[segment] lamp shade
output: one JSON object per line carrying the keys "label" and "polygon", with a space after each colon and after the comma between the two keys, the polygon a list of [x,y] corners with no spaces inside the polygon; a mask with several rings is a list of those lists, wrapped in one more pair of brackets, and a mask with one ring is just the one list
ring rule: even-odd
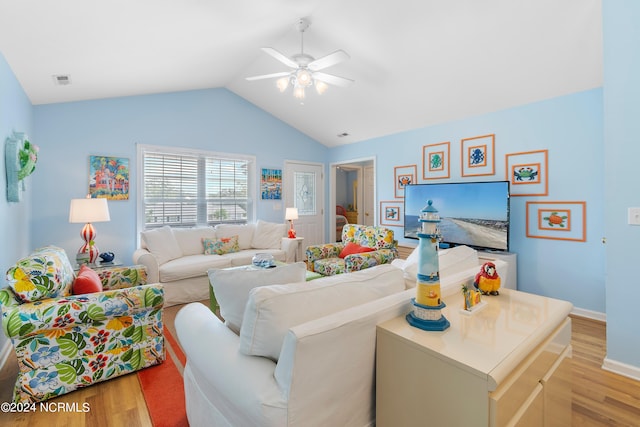
{"label": "lamp shade", "polygon": [[298,209],[294,207],[290,208],[286,208],[285,215],[285,220],[294,220],[298,219]]}
{"label": "lamp shade", "polygon": [[83,198],[81,199],[72,199],[70,204],[69,221],[71,223],[82,223],[103,222],[110,221],[110,216],[106,198]]}

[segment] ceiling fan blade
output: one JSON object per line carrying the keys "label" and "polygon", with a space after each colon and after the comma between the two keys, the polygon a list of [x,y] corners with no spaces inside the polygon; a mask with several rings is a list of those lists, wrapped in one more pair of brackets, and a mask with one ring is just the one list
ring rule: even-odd
{"label": "ceiling fan blade", "polygon": [[289,67],[294,68],[298,68],[298,64],[294,61],[285,55],[273,48],[269,47],[265,47],[261,48],[263,51],[271,56]]}
{"label": "ceiling fan blade", "polygon": [[318,71],[322,69],[327,68],[334,65],[344,61],[350,59],[350,57],[344,50],[338,50],[325,56],[315,60],[308,64],[308,68],[313,71]]}
{"label": "ceiling fan blade", "polygon": [[275,73],[263,75],[248,77],[246,77],[246,80],[251,81],[263,79],[273,78],[280,77],[288,76],[292,73],[288,72],[277,72],[279,73]]}
{"label": "ceiling fan blade", "polygon": [[320,81],[336,86],[347,87],[354,83],[354,80],[346,78],[324,73],[320,72],[313,72],[313,78]]}

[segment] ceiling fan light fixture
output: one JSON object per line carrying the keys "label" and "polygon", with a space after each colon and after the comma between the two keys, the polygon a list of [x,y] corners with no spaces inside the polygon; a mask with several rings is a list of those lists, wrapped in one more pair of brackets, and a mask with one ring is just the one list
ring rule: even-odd
{"label": "ceiling fan light fixture", "polygon": [[296,99],[303,100],[305,97],[305,89],[303,86],[299,86],[297,85],[294,87],[293,94]]}
{"label": "ceiling fan light fixture", "polygon": [[327,90],[328,86],[325,82],[317,80],[316,79],[315,84],[316,92],[320,95],[321,95]]}
{"label": "ceiling fan light fixture", "polygon": [[305,68],[300,68],[296,73],[296,83],[301,86],[305,87],[310,86],[313,82],[312,76],[310,72]]}
{"label": "ceiling fan light fixture", "polygon": [[276,83],[277,86],[280,92],[282,93],[286,91],[289,85],[289,77],[283,77],[279,79],[278,79]]}

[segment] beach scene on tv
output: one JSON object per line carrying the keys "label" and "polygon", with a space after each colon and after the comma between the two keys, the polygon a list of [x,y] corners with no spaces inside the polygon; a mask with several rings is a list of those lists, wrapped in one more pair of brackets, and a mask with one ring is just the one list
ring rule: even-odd
{"label": "beach scene on tv", "polygon": [[441,219],[439,226],[442,236],[443,243],[449,243],[455,245],[466,245],[478,249],[501,250],[508,250],[509,206],[509,193],[508,182],[498,181],[499,182],[481,183],[421,184],[405,186],[405,238],[416,238],[421,226],[419,218],[422,209],[427,206],[428,200],[433,200],[433,206],[437,209]]}

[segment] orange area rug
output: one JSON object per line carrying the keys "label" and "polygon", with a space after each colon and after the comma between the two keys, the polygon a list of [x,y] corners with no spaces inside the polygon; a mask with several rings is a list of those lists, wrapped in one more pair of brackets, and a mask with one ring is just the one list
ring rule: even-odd
{"label": "orange area rug", "polygon": [[138,377],[150,416],[154,427],[180,427],[189,425],[187,420],[182,372],[186,362],[186,358],[175,339],[166,327],[164,331],[165,336],[166,360],[161,364],[138,371]]}

